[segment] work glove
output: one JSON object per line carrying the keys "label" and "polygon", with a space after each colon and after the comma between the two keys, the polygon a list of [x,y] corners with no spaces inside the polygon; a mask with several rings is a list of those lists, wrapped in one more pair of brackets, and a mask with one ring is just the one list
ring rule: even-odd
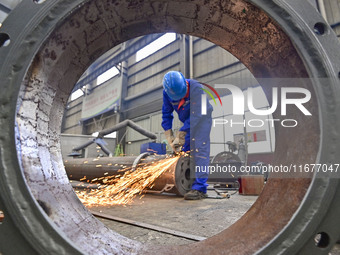
{"label": "work glove", "polygon": [[171,145],[175,139],[173,135],[173,132],[170,128],[168,131],[167,129],[164,133],[166,138],[169,145],[170,147]]}
{"label": "work glove", "polygon": [[182,147],[185,143],[185,140],[186,132],[182,131],[180,131],[178,132],[176,137],[171,145],[172,148],[175,153],[177,153],[181,152],[182,148]]}

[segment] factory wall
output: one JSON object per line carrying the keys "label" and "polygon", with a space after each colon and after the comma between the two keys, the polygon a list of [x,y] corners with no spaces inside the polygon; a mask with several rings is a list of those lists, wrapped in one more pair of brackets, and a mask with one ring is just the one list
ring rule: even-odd
{"label": "factory wall", "polygon": [[[82,144],[86,144],[89,140],[93,140],[93,137],[89,135],[83,135],[65,134],[61,134],[60,140],[61,146],[61,150],[63,159],[73,158],[70,154],[71,154],[74,148]],[[94,158],[100,156],[105,155],[101,150],[99,146],[94,143],[92,143],[92,144],[80,151],[78,152],[84,157]],[[112,152],[114,152],[115,146],[116,144],[115,139],[111,138],[105,138],[105,142],[107,143],[106,147]]]}
{"label": "factory wall", "polygon": [[325,0],[323,1],[324,3],[325,15],[328,22],[330,24],[337,35],[339,38],[340,36],[340,0]]}
{"label": "factory wall", "polygon": [[[123,62],[118,64],[119,75],[106,82],[114,83],[116,79],[122,79],[122,94],[118,112],[114,111],[109,111],[80,123],[81,110],[83,97],[69,103],[65,113],[62,132],[68,134],[80,134],[87,135],[111,127],[125,119],[131,119],[143,127],[157,134],[158,142],[165,141],[164,132],[161,127],[162,82],[163,75],[170,70],[178,70],[185,74],[187,78],[192,78],[210,85],[228,83],[233,83],[244,89],[250,86],[258,86],[257,82],[245,66],[236,58],[221,48],[208,41],[194,37],[189,40],[189,36],[177,35],[176,40],[141,61],[136,62],[136,54],[130,54]],[[121,142],[124,146],[126,155],[139,154],[140,145],[150,140],[128,128],[117,134],[117,143]],[[337,34],[340,35],[340,0],[315,1],[315,6],[320,6],[316,2],[322,2],[325,16]],[[129,51],[141,38],[137,38],[118,46],[99,60],[103,63],[123,51]],[[274,151],[274,141],[268,142],[266,147],[261,151]],[[275,135],[274,131],[269,128],[265,128],[268,140]],[[175,115],[174,129],[177,130],[182,126]],[[216,145],[216,149],[212,149],[213,155],[225,147],[221,145]],[[228,139],[233,140],[233,133],[241,130],[229,130]],[[87,86],[92,89],[98,85],[94,83]],[[228,95],[222,93],[223,99],[228,101]],[[92,93],[96,93],[94,89]]]}
{"label": "factory wall", "polygon": [[73,134],[82,134],[83,130],[82,126],[79,122],[81,118],[82,105],[83,97],[77,99],[72,101],[68,104],[64,114],[62,128],[62,133]]}
{"label": "factory wall", "polygon": [[[138,62],[137,63],[135,54],[126,59],[126,78],[123,84],[123,91],[125,88],[125,95],[122,101],[120,111],[119,122],[127,118],[131,119],[141,126],[157,134],[159,143],[165,140],[164,131],[161,126],[162,86],[162,78],[167,71],[174,70],[178,70],[185,73],[182,61],[184,57],[183,48],[188,41],[188,37],[186,38],[181,35],[177,35],[177,39],[152,55]],[[223,49],[205,40],[198,38],[193,38],[192,43],[192,60],[191,66],[193,77],[198,80],[212,85],[225,82],[229,79],[241,79],[243,86],[255,85],[256,81],[252,77],[251,73],[234,57]],[[110,112],[101,115],[79,124],[81,106],[82,97],[70,103],[66,112],[63,133],[80,134],[87,135],[111,127],[117,123],[117,114]],[[149,140],[128,127],[125,135],[121,134],[118,142],[124,142],[126,155],[139,154],[141,144],[149,141]],[[182,125],[174,113],[175,118],[173,127],[176,132]],[[127,42],[125,50],[133,43]],[[117,77],[114,77],[110,82],[114,82]],[[122,71],[119,75],[123,75]],[[144,93],[150,91],[150,93]]]}
{"label": "factory wall", "polygon": [[179,63],[180,59],[179,52],[179,40],[176,40],[161,50],[146,58],[136,63],[136,56],[134,55],[128,59],[128,77],[127,96],[134,96],[156,87],[160,85],[164,74],[168,71],[173,70],[179,70]]}
{"label": "factory wall", "polygon": [[[244,87],[257,85],[257,83],[248,69],[233,56],[221,48],[208,41],[198,38],[193,38],[193,78],[212,85],[219,83],[227,83],[238,79],[242,83]],[[143,92],[145,86],[147,90],[154,87],[161,86],[161,82],[164,74],[170,70],[179,70],[183,72],[180,68],[180,63],[179,59],[180,53],[181,40],[177,40],[169,45],[159,52],[146,59],[136,63],[133,57],[128,60],[129,68],[128,72],[129,80],[129,97]],[[161,104],[158,104],[158,111],[133,119],[137,123],[143,127],[156,133],[160,142],[165,140],[163,129],[161,127],[161,112],[160,110]],[[139,154],[141,144],[148,142],[148,139],[138,134],[134,131],[129,129],[126,138],[126,155]],[[182,125],[178,119],[176,114],[174,114],[174,123],[173,128],[176,133]],[[157,98],[161,100],[161,89]],[[216,154],[218,150],[212,150],[212,153]],[[136,71],[138,74],[138,79],[136,79]],[[133,63],[131,68],[129,63]]]}

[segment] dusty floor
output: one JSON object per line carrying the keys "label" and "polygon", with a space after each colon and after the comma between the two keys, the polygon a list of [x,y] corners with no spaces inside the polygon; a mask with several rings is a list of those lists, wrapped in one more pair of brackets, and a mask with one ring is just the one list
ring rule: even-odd
{"label": "dusty floor", "polygon": [[[182,198],[171,194],[149,194],[140,199],[136,199],[132,205],[123,206],[101,207],[95,207],[89,208],[93,211],[108,214],[114,216],[167,228],[202,237],[209,237],[214,235],[231,225],[241,217],[251,206],[256,200],[258,196],[243,196],[236,193],[228,199],[212,199],[210,198],[198,201],[186,201]],[[195,241],[139,227],[100,218],[97,218],[110,228],[124,236],[145,243],[159,244],[163,245],[170,244],[185,244],[195,242]],[[336,245],[329,254],[334,255],[340,255],[340,245]],[[213,196],[217,194],[213,191],[208,191]]]}
{"label": "dusty floor", "polygon": [[[160,226],[194,235],[205,237],[209,237],[218,233],[235,222],[247,211],[257,198],[256,196],[243,196],[236,194],[227,199],[207,199],[196,201],[187,201],[180,197],[170,194],[159,195],[153,194],[149,194],[141,199],[136,199],[134,204],[126,206],[102,207],[93,207],[91,210],[150,224]],[[182,244],[194,242],[190,240],[161,233],[104,219],[99,219],[108,227],[125,236],[139,241],[144,243],[165,244]],[[212,196],[217,194],[212,191],[208,191]]]}

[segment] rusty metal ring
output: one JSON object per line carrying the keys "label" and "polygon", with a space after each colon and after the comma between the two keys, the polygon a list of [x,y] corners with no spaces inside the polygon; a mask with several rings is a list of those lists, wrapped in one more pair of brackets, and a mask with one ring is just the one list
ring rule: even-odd
{"label": "rusty metal ring", "polygon": [[[279,129],[278,133],[276,162],[301,161],[311,160],[323,163],[338,163],[340,121],[338,117],[340,92],[339,80],[339,42],[325,21],[307,1],[282,0],[272,1],[263,0],[235,1],[159,1],[49,0],[41,3],[37,1],[23,1],[8,17],[0,31],[1,45],[0,52],[1,66],[0,125],[2,131],[0,135],[0,215],[0,252],[4,254],[59,254],[104,253],[123,254],[137,253],[172,254],[247,254],[251,253],[266,254],[326,254],[339,238],[340,188],[339,179],[325,177],[309,179],[278,179],[269,181],[263,193],[248,213],[226,231],[204,241],[186,246],[160,247],[144,246],[110,231],[92,217],[77,199],[68,182],[62,164],[58,137],[63,110],[70,91],[83,72],[94,60],[111,47],[127,40],[144,34],[169,31],[193,35],[208,39],[229,51],[241,60],[257,78],[266,77],[298,77],[329,78],[326,84],[317,79],[312,84],[314,104],[313,114],[316,118],[307,123],[311,128],[295,133],[304,134],[301,139],[308,147],[294,142],[300,138],[291,134],[294,147],[288,150],[285,144],[288,134]],[[306,141],[311,138],[314,143]]]}

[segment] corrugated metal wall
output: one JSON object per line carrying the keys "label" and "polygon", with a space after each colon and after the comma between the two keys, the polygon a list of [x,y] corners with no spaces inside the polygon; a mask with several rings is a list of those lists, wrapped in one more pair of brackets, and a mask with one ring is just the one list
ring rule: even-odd
{"label": "corrugated metal wall", "polygon": [[82,125],[80,125],[79,121],[81,118],[82,103],[83,97],[81,97],[69,103],[66,110],[65,111],[63,124],[62,131],[63,133],[74,134],[82,134],[83,130]]}
{"label": "corrugated metal wall", "polygon": [[[120,122],[125,118],[131,118],[143,127],[157,134],[159,142],[165,139],[161,126],[162,80],[164,74],[170,70],[177,70],[182,72],[184,55],[183,54],[183,36],[177,34],[177,40],[150,56],[136,63],[136,54],[126,59],[127,65],[126,78],[123,82],[123,93],[126,99],[124,109],[124,97],[123,100],[123,108],[120,113]],[[245,66],[236,58],[221,48],[208,41],[198,38],[193,38],[192,50],[194,55],[188,57],[192,59],[192,70],[193,78],[211,85],[225,83],[235,81],[236,85],[242,87],[255,86],[257,82]],[[89,134],[115,125],[118,119],[116,114],[110,112],[84,123],[85,127],[81,127],[78,122],[80,118],[81,102],[81,98],[69,104],[64,123],[64,132],[76,134]],[[126,132],[125,141],[125,154],[139,154],[140,145],[149,141],[136,132],[128,128]],[[336,25],[340,20],[340,0],[325,0],[324,2],[327,18],[329,23],[335,25],[335,31],[340,36],[340,24]],[[175,113],[174,129],[179,129],[182,125],[178,120]],[[131,43],[127,42],[126,48],[139,40],[134,38]]]}
{"label": "corrugated metal wall", "polygon": [[127,96],[132,96],[137,95],[147,90],[155,87],[161,85],[162,79],[165,73],[170,70],[179,70],[179,42],[180,41],[176,40],[159,51],[148,57],[136,63],[136,56],[134,55],[128,59],[128,89]]}
{"label": "corrugated metal wall", "polygon": [[[165,73],[170,70],[178,70],[183,72],[181,62],[184,57],[181,53],[181,48],[183,44],[182,36],[177,35],[177,40],[171,43],[162,49],[137,63],[135,54],[127,59],[127,78],[124,85],[126,89],[126,98],[132,98],[154,88],[155,90],[151,97],[147,95],[143,96],[137,101],[132,100],[125,111],[135,113],[132,119],[140,126],[157,134],[159,143],[165,140],[164,131],[161,126],[162,117],[161,113],[162,85],[162,79]],[[198,38],[193,38],[193,71],[194,79],[211,84],[222,83],[229,79],[241,80],[242,86],[254,85],[257,83],[247,68],[228,52],[208,41]],[[128,127],[125,134],[119,136],[125,138],[125,155],[136,155],[140,153],[140,144],[151,141]],[[85,124],[86,135],[115,125],[118,116],[108,113],[107,114],[88,121]],[[81,110],[81,108],[75,108],[67,112],[65,124],[65,133],[81,133],[81,127],[77,126],[69,128],[73,122],[75,126],[79,120],[79,114],[70,115],[74,111]],[[175,132],[183,125],[178,119],[177,114],[174,114],[174,121],[173,128]],[[71,104],[79,103],[79,99]]]}
{"label": "corrugated metal wall", "polygon": [[[236,78],[244,80],[244,85],[249,81],[249,77],[253,77],[244,65],[228,52],[208,41],[198,38],[194,38],[193,47],[193,64],[194,78],[203,82],[208,82],[212,84],[223,82],[226,77],[231,78]],[[177,40],[151,56],[137,63],[135,61],[135,55],[128,59],[128,96],[132,96],[140,94],[147,90],[161,85],[162,79],[165,73],[170,70],[180,70],[180,46],[183,41]],[[133,119],[136,123],[158,135],[158,140],[162,141],[165,139],[161,125],[162,118],[160,111],[141,118]],[[150,141],[133,130],[128,129],[126,137],[126,149],[125,153],[128,155],[135,154],[139,154],[140,150],[140,144]],[[183,125],[178,119],[177,114],[174,114],[174,123],[173,127],[176,132]],[[157,97],[162,97],[160,92]],[[256,84],[255,80],[252,85]]]}
{"label": "corrugated metal wall", "polygon": [[[193,53],[194,51],[194,77],[197,79],[202,79],[203,76],[207,82],[206,76],[208,75],[213,76],[209,80],[212,78],[216,78],[222,75],[220,72],[222,68],[226,70],[230,68],[224,68],[226,67],[239,62],[238,59],[223,49],[219,47],[217,47],[212,43],[208,41],[200,39],[196,39],[194,42]],[[243,65],[238,65],[237,69],[245,68]]]}

